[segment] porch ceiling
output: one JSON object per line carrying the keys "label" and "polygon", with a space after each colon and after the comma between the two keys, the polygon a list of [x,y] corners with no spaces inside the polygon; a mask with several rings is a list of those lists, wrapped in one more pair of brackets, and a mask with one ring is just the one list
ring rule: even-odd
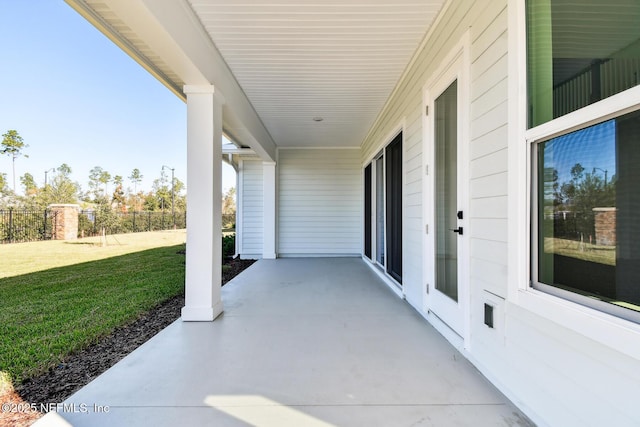
{"label": "porch ceiling", "polygon": [[[424,35],[442,6],[443,0],[411,0],[399,2],[391,0],[335,0],[315,1],[283,0],[276,2],[261,0],[226,1],[222,0],[189,0],[190,4],[249,98],[278,146],[359,146]],[[313,121],[315,117],[322,118],[321,122]]]}
{"label": "porch ceiling", "polygon": [[[398,2],[391,0],[281,0],[274,2],[263,0],[180,0],[192,19],[186,21],[208,35],[224,62],[276,145],[281,147],[302,146],[356,147],[360,145],[419,45],[440,11],[446,0],[405,0]],[[138,30],[133,19],[123,19],[118,9],[133,8],[124,1],[66,0],[71,3],[89,5],[91,12],[110,25],[108,29],[135,49],[128,49],[133,56],[176,92],[195,75],[179,56],[172,57],[161,50],[157,38],[152,41]],[[140,0],[136,13],[146,9],[155,13],[154,19],[161,21],[158,3]],[[182,44],[181,50],[187,57],[192,56]],[[204,67],[200,67],[201,74],[208,77]],[[218,81],[208,82],[221,87]]]}

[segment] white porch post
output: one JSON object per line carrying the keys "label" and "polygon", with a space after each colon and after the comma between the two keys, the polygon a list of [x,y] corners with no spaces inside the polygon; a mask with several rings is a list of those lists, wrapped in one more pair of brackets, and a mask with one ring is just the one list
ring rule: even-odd
{"label": "white porch post", "polygon": [[276,191],[275,162],[263,162],[263,259],[276,259]]}
{"label": "white porch post", "polygon": [[221,218],[222,122],[222,99],[214,90],[213,86],[187,86],[183,87],[187,98],[187,178],[188,194],[185,306],[182,310],[182,321],[213,321],[223,310],[221,295],[221,240],[222,236]]}

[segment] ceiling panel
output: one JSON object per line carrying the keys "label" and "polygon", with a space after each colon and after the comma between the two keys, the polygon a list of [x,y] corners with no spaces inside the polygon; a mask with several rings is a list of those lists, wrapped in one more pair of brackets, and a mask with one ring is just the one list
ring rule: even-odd
{"label": "ceiling panel", "polygon": [[[392,1],[388,0],[341,0],[309,1],[280,0],[276,2],[261,0],[187,0],[250,100],[277,145],[282,146],[359,146],[442,6],[443,0]],[[324,119],[320,122],[312,120],[319,117]]]}

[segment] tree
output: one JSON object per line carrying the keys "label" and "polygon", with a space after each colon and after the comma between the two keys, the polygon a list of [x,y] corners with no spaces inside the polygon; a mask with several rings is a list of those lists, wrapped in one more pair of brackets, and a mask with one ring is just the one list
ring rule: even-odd
{"label": "tree", "polygon": [[4,194],[7,190],[6,185],[6,174],[4,173],[0,173],[0,194]]}
{"label": "tree", "polygon": [[231,215],[235,214],[236,210],[236,203],[235,201],[236,191],[235,187],[232,187],[224,194],[222,202],[222,214]]}
{"label": "tree", "polygon": [[143,209],[146,211],[155,211],[159,210],[160,206],[159,205],[159,201],[154,192],[150,192],[144,195],[143,196]]}
{"label": "tree", "polygon": [[[100,177],[103,171],[102,167],[96,166],[90,170],[89,177],[89,192],[91,195],[93,200],[97,200],[100,196]],[[90,199],[91,198],[88,193],[86,198]]]}
{"label": "tree", "polygon": [[138,199],[137,186],[142,180],[143,176],[138,168],[134,168],[131,174],[128,178],[133,183],[134,189],[134,211],[139,209],[139,203]]}
{"label": "tree", "polygon": [[45,190],[38,194],[38,205],[41,209],[51,204],[74,204],[78,202],[78,198],[80,191],[80,186],[77,182],[73,182],[70,177],[72,170],[65,162],[55,170],[57,172],[44,189]]}
{"label": "tree", "polygon": [[186,188],[185,184],[176,177],[174,177],[174,183],[173,183],[175,210],[185,212],[186,210],[186,196],[182,194],[185,188]]}
{"label": "tree", "polygon": [[123,187],[123,177],[117,174],[113,179],[114,185],[116,186],[114,192],[112,196],[112,204],[115,204],[118,210],[122,211],[126,211],[125,201]]}
{"label": "tree", "polygon": [[[147,211],[166,210],[172,210],[172,202],[171,187],[167,182],[166,174],[161,173],[161,178],[153,180],[152,191],[143,196],[143,209]],[[185,188],[185,184],[176,177],[174,177],[173,186],[173,197],[175,212],[186,211],[186,198],[182,193]]]}
{"label": "tree", "polygon": [[102,241],[102,245],[106,247],[106,237],[107,231],[112,231],[116,230],[119,224],[119,218],[106,197],[102,197],[97,201],[95,208],[95,226],[101,230]]}
{"label": "tree", "polygon": [[133,183],[134,187],[134,193],[137,193],[137,186],[142,180],[143,176],[138,168],[134,168],[131,174],[128,178]]}
{"label": "tree", "polygon": [[170,188],[166,183],[166,174],[162,170],[160,179],[153,180],[152,188],[154,193],[161,210],[170,209],[171,207],[171,192]]}
{"label": "tree", "polygon": [[99,178],[99,182],[103,184],[104,186],[104,193],[102,193],[106,196],[108,192],[108,184],[111,179],[111,174],[108,172],[103,170]]}
{"label": "tree", "polygon": [[21,184],[24,188],[24,192],[26,196],[35,196],[38,191],[37,185],[33,176],[29,173],[25,173],[20,179]]}
{"label": "tree", "polygon": [[92,193],[95,202],[107,196],[108,183],[111,179],[111,174],[99,166],[96,166],[90,170],[89,181],[90,192]]}
{"label": "tree", "polygon": [[16,130],[9,130],[3,135],[3,140],[1,144],[2,148],[0,151],[0,153],[10,156],[12,158],[13,180],[13,192],[15,193],[16,189],[15,172],[15,160],[20,156],[29,157],[21,151],[28,147],[28,145],[24,143],[23,139]]}
{"label": "tree", "polygon": [[64,163],[56,169],[58,173],[68,178],[70,175],[72,171],[70,167],[70,166],[65,163]]}
{"label": "tree", "polygon": [[590,236],[595,236],[595,215],[593,209],[597,207],[611,207],[615,206],[615,177],[612,177],[611,183],[606,183],[602,177],[594,173],[585,173],[585,169],[579,162],[571,168],[571,179],[560,186],[561,199],[564,204],[564,208],[573,212],[576,219],[576,228],[583,238]]}
{"label": "tree", "polygon": [[7,200],[7,196],[11,196],[11,192],[9,188],[8,190],[7,183],[7,178],[5,173],[0,173],[0,208],[4,208],[6,206]]}

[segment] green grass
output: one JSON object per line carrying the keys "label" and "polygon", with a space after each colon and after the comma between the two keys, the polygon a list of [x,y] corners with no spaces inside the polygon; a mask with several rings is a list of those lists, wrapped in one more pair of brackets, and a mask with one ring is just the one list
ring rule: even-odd
{"label": "green grass", "polygon": [[66,355],[85,347],[111,332],[115,327],[131,322],[141,314],[165,300],[182,292],[184,288],[184,255],[176,253],[184,248],[184,231],[143,233],[107,237],[107,246],[103,247],[98,239],[85,239],[74,242],[53,241],[7,245],[0,245],[0,347],[0,390],[8,380],[16,384],[26,378],[38,374],[59,363]]}
{"label": "green grass", "polygon": [[616,266],[616,250],[615,246],[605,246],[564,239],[545,237],[545,252],[549,252],[590,262]]}

